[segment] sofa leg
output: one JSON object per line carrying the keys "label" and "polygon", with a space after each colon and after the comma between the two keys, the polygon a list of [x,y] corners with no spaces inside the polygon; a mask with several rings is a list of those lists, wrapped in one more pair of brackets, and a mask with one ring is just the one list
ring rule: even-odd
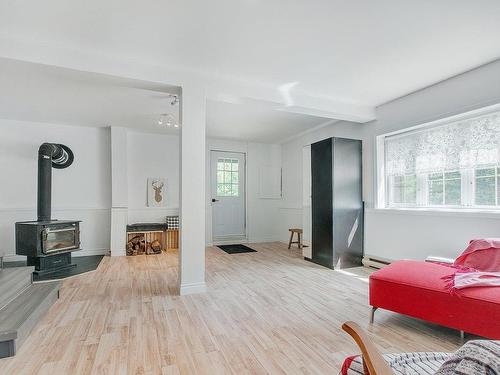
{"label": "sofa leg", "polygon": [[462,330],[460,330],[460,338],[462,343],[464,343],[465,339],[465,332]]}
{"label": "sofa leg", "polygon": [[370,324],[373,324],[374,322],[375,311],[377,310],[377,307],[372,307],[371,312],[370,320]]}

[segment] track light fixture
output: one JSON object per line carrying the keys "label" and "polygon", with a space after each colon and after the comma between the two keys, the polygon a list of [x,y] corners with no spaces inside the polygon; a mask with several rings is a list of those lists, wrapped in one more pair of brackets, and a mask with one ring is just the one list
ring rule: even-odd
{"label": "track light fixture", "polygon": [[170,104],[173,106],[177,105],[179,103],[179,99],[178,95],[174,94],[169,94],[168,96],[171,100]]}
{"label": "track light fixture", "polygon": [[[158,120],[158,125],[162,126],[178,128],[180,127],[180,124],[178,123],[173,115],[169,113],[164,113],[162,114],[161,114]],[[173,106],[177,105],[179,102],[179,96],[175,94],[168,94],[168,96],[167,96],[170,101],[170,105]]]}

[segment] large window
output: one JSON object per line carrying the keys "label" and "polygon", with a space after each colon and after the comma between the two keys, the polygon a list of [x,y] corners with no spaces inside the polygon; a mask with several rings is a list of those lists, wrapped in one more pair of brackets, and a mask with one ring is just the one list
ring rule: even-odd
{"label": "large window", "polygon": [[383,169],[385,174],[382,188],[385,192],[385,207],[475,208],[500,209],[500,113],[496,112],[463,115],[460,119],[443,120],[438,124],[423,126],[405,132],[383,136],[378,146],[383,148]]}

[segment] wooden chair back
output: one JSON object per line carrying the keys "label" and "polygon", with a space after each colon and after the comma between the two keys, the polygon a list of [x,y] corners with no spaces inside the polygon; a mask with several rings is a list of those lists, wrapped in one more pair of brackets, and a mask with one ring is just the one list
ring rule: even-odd
{"label": "wooden chair back", "polygon": [[360,349],[361,350],[365,375],[396,375],[384,359],[382,355],[371,340],[365,331],[355,322],[350,321],[342,324],[342,329],[349,334],[353,338]]}

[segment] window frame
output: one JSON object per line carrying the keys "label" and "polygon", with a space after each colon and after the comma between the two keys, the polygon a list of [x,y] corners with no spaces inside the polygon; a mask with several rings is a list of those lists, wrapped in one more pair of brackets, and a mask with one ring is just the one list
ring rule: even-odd
{"label": "window frame", "polygon": [[[392,202],[390,207],[418,207],[419,199],[419,188],[418,175],[397,175],[400,177],[404,177],[405,183],[407,178],[411,176],[415,176],[416,184],[416,186],[415,203],[399,202],[401,203],[394,203],[394,193],[393,189],[387,189],[386,194],[387,194],[386,198],[387,202]],[[397,176],[386,176],[386,183],[388,187],[392,184],[388,180]],[[403,193],[405,197],[406,197],[406,193]],[[402,200],[406,201],[406,199]]]}
{"label": "window frame", "polygon": [[[475,169],[466,169],[460,170],[461,174],[461,205],[428,205],[428,174],[416,174],[417,187],[416,198],[416,204],[410,204],[407,203],[397,204],[391,202],[391,196],[392,192],[388,189],[389,183],[388,181],[389,177],[385,173],[385,139],[388,137],[418,130],[425,130],[455,122],[474,118],[496,112],[500,111],[500,104],[490,106],[429,122],[407,127],[401,130],[396,131],[375,136],[375,177],[374,181],[375,201],[375,208],[389,210],[393,209],[398,210],[439,211],[447,210],[459,212],[459,211],[470,212],[484,211],[498,213],[500,214],[500,189],[499,191],[500,166],[494,166],[496,170],[495,180],[496,206],[475,205],[475,192],[476,190]],[[457,172],[455,171],[444,171],[447,172]],[[443,199],[445,194],[443,189]],[[489,168],[485,166],[483,169]]]}
{"label": "window frame", "polygon": [[494,176],[482,176],[478,178],[489,178],[493,177],[495,185],[494,189],[495,193],[495,206],[487,205],[473,205],[477,208],[481,208],[485,207],[487,209],[500,210],[500,192],[499,188],[500,172],[500,167],[495,165],[496,166],[486,166],[482,168],[474,169],[472,177],[472,182],[473,186],[471,194],[475,204],[476,194],[476,186],[477,180],[476,171],[479,169],[494,169]]}
{"label": "window frame", "polygon": [[[240,162],[237,158],[222,157],[217,158],[216,179],[215,184],[216,190],[215,195],[219,198],[229,198],[231,197],[236,198],[240,198],[240,172],[241,174],[240,166]],[[229,186],[229,193],[219,193],[219,186]],[[224,177],[222,182],[219,181],[219,173],[222,173]],[[224,165],[222,169],[218,168],[221,163]],[[229,175],[229,182],[226,181],[226,176]],[[233,182],[233,177],[236,176],[236,182]],[[237,165],[237,169],[233,169],[233,165]],[[230,165],[229,169],[227,169],[228,162]]]}

